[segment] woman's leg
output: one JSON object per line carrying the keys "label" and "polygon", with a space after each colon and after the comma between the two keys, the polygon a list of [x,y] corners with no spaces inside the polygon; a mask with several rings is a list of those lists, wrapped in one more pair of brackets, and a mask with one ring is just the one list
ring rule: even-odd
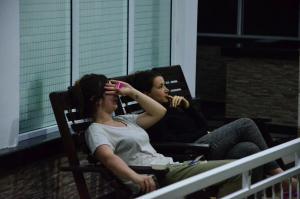
{"label": "woman's leg", "polygon": [[[228,159],[239,159],[256,153],[261,151],[260,150],[259,147],[254,144],[255,143],[249,142],[241,142],[237,144],[226,154],[225,158]],[[261,166],[252,170],[252,176],[251,174],[252,183],[258,182],[264,178],[264,173],[268,172],[269,171],[264,171],[264,167],[269,167],[267,166]]]}
{"label": "woman's leg", "polygon": [[[196,143],[207,143],[211,145],[210,153],[208,158],[212,160],[225,159],[236,159],[244,157],[252,154],[257,149],[257,152],[267,149],[267,146],[258,128],[255,123],[250,119],[246,118],[242,118],[223,126],[204,136],[197,140]],[[266,174],[275,175],[283,172],[282,168],[280,168],[276,162],[273,161],[264,165],[264,173]],[[250,142],[254,144],[252,149],[245,149],[245,146],[240,145],[244,142]],[[284,190],[288,190],[288,182],[283,182]],[[296,184],[293,178],[293,191]],[[255,144],[258,148],[253,149]]]}
{"label": "woman's leg", "polygon": [[[228,158],[228,154],[232,154],[233,147],[239,146],[240,143],[244,142],[248,142],[252,143],[258,147],[259,151],[264,150],[268,148],[258,128],[254,122],[250,119],[246,118],[242,118],[235,121],[225,125],[202,137],[197,140],[196,143],[206,143],[210,144],[210,151],[207,157],[212,160],[219,160]],[[245,149],[241,148],[239,154],[235,154],[241,158],[253,154],[250,149]],[[266,170],[270,171],[274,169],[279,168],[278,164],[274,161],[266,165]],[[242,156],[243,153],[246,156]],[[249,152],[251,154],[246,154]],[[241,151],[245,150],[247,151]]]}
{"label": "woman's leg", "polygon": [[259,147],[253,143],[251,142],[240,142],[233,146],[232,147],[227,153],[225,156],[225,159],[239,159],[253,154],[257,153],[261,151]]}
{"label": "woman's leg", "polygon": [[[193,165],[189,165],[188,163],[184,163],[181,165],[175,166],[171,166],[169,171],[163,181],[164,184],[170,184],[187,178],[201,173],[212,169],[223,165],[232,161],[228,160],[220,160],[218,161],[198,162],[197,164]],[[225,195],[233,192],[241,188],[241,177],[239,176],[237,177],[231,178],[222,183],[217,184],[219,192],[218,195]]]}

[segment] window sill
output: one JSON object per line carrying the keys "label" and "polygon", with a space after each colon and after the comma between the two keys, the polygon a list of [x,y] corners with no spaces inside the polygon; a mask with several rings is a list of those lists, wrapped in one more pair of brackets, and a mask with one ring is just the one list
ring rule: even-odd
{"label": "window sill", "polygon": [[53,132],[55,133],[48,134],[23,141],[19,142],[18,146],[11,148],[0,149],[0,169],[12,169],[22,165],[31,163],[35,161],[50,157],[51,156],[61,155],[63,151],[60,137],[59,132]]}

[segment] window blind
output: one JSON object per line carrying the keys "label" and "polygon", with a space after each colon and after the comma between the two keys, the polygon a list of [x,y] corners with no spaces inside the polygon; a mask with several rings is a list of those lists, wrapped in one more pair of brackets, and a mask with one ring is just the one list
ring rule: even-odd
{"label": "window blind", "polygon": [[117,76],[126,74],[127,60],[127,1],[123,0],[80,0],[79,34],[79,70],[80,76],[89,73],[97,73],[104,74],[110,77],[113,76]]}
{"label": "window blind", "polygon": [[70,0],[24,0],[20,2],[20,61],[20,119],[19,121],[20,133],[42,128],[55,124],[55,122],[48,96],[50,92],[59,90],[66,89],[70,81]]}
{"label": "window blind", "polygon": [[163,66],[170,65],[170,44],[171,40],[170,35],[171,11],[171,0],[136,0],[135,3],[134,28],[134,70],[141,70],[148,69],[154,66]]}
{"label": "window blind", "polygon": [[[24,0],[20,2],[20,46],[21,50],[20,71],[20,119],[19,124],[21,133],[43,128],[56,124],[54,118],[48,96],[51,91],[64,90],[69,86],[71,77],[71,36],[70,38],[71,30],[70,24],[71,18],[71,0]],[[78,47],[75,51],[80,53],[78,57],[79,63],[78,70],[79,76],[89,73],[101,73],[110,77],[122,75],[126,74],[127,69],[128,9],[128,1],[124,0],[79,0],[79,28]],[[158,66],[169,65],[170,55],[170,18],[171,0],[154,1],[140,0],[136,0],[134,10],[134,63],[137,70],[142,70],[152,66]]]}

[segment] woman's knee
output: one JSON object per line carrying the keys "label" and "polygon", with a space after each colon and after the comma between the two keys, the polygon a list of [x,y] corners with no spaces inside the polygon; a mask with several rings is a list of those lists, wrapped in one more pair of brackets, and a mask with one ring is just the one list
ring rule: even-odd
{"label": "woman's knee", "polygon": [[259,147],[254,143],[250,142],[241,142],[237,144],[227,153],[226,158],[231,159],[237,159],[241,158],[257,153],[261,151]]}
{"label": "woman's knee", "polygon": [[246,151],[247,153],[251,155],[252,154],[257,153],[261,151],[259,147],[254,143],[250,142],[244,142],[240,144],[242,145],[241,149]]}
{"label": "woman's knee", "polygon": [[256,126],[258,126],[256,124],[252,119],[248,118],[241,118],[236,121],[238,121],[243,124],[245,125]]}
{"label": "woman's knee", "polygon": [[261,136],[261,133],[257,125],[252,119],[248,118],[241,118],[237,120],[242,128],[240,129],[245,129],[244,131],[240,131],[248,134],[249,134],[250,137],[250,134],[255,136],[258,137],[256,136]]}

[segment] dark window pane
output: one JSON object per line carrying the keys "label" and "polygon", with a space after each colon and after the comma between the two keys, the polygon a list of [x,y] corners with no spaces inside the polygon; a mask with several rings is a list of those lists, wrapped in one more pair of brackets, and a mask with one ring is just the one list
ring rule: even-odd
{"label": "dark window pane", "polygon": [[245,8],[244,34],[259,35],[285,36],[290,36],[297,37],[298,33],[298,18],[299,0],[289,0],[285,1],[279,0],[245,0]]}
{"label": "dark window pane", "polygon": [[235,34],[236,32],[237,9],[237,4],[235,0],[223,0],[221,1],[217,0],[199,0],[198,3],[198,32],[203,33],[226,33]]}

